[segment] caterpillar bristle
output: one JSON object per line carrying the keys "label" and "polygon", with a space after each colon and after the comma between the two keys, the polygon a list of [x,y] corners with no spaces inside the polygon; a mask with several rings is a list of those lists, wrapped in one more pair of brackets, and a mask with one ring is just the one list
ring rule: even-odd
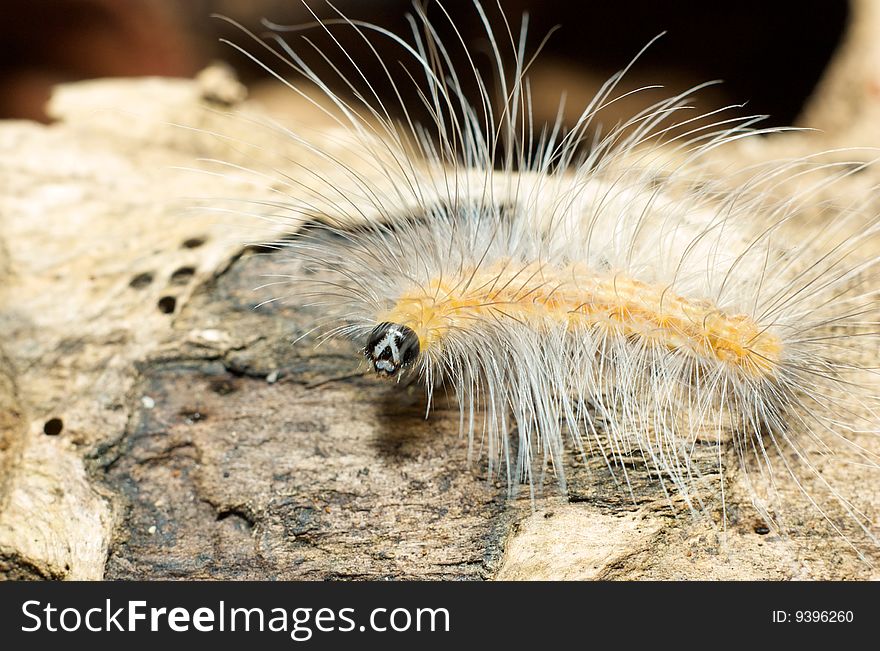
{"label": "caterpillar bristle", "polygon": [[[233,45],[295,92],[311,98],[335,125],[321,135],[272,124],[277,139],[277,164],[214,163],[222,170],[272,184],[280,199],[252,209],[267,219],[312,224],[292,239],[271,243],[287,252],[291,267],[268,285],[289,285],[289,293],[270,297],[322,308],[317,332],[355,340],[373,371],[396,379],[417,378],[431,393],[449,387],[460,403],[462,433],[493,479],[500,473],[514,496],[524,484],[534,497],[550,474],[565,492],[568,466],[604,467],[635,500],[634,473],[646,472],[674,508],[728,522],[730,473],[743,476],[752,506],[766,522],[785,531],[785,514],[777,513],[773,495],[785,481],[870,563],[878,549],[875,513],[864,513],[825,474],[828,461],[861,464],[876,481],[880,342],[879,220],[866,197],[823,211],[827,189],[872,162],[845,150],[739,167],[720,177],[714,167],[718,150],[786,129],[755,127],[761,116],[726,116],[724,108],[694,116],[687,107],[692,91],[664,99],[608,130],[597,125],[629,65],[607,82],[573,125],[532,123],[526,21],[517,33],[499,8],[497,17],[475,0],[473,6],[483,24],[495,79],[485,79],[446,7],[414,5],[408,38],[342,15],[299,30],[279,28],[257,46]],[[368,45],[378,38],[396,46],[402,62],[391,62],[369,47],[394,93],[382,96],[333,33],[350,29]],[[336,44],[337,50],[317,52],[336,78],[321,77],[298,52],[315,50],[307,30],[323,30]],[[284,154],[284,141],[322,163],[311,167]],[[418,122],[403,85],[416,92],[428,122]],[[454,30],[457,42],[443,43],[434,27],[435,20]]]}

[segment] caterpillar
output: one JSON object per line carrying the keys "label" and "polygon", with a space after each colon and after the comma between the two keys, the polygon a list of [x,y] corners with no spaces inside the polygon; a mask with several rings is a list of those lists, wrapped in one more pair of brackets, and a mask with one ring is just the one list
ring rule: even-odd
{"label": "caterpillar", "polygon": [[[566,456],[598,457],[627,493],[635,464],[648,471],[671,503],[699,516],[716,511],[727,522],[725,458],[734,458],[752,493],[751,504],[770,526],[785,529],[772,497],[780,482],[791,481],[831,528],[859,550],[878,548],[875,514],[862,512],[822,471],[828,458],[876,472],[878,321],[878,219],[865,196],[828,209],[822,192],[868,165],[862,152],[836,151],[718,171],[719,151],[784,129],[757,127],[761,116],[729,116],[723,108],[693,117],[688,102],[705,84],[668,98],[603,131],[596,116],[623,96],[614,94],[633,62],[608,80],[573,125],[535,123],[532,116],[526,19],[517,33],[500,9],[500,31],[478,0],[472,6],[484,28],[494,79],[485,78],[444,4],[434,3],[435,14],[457,34],[454,43],[444,43],[424,6],[414,5],[408,37],[343,15],[298,27],[272,26],[268,39],[249,33],[259,48],[230,44],[323,112],[334,127],[320,134],[274,124],[278,147],[294,143],[334,174],[298,162],[300,176],[218,162],[272,184],[280,199],[262,204],[265,219],[288,221],[295,235],[264,244],[279,250],[279,273],[261,288],[273,292],[267,301],[283,300],[320,311],[310,335],[355,341],[367,370],[392,381],[391,392],[416,383],[426,388],[426,417],[439,390],[456,396],[471,456],[485,462],[490,479],[501,476],[514,496],[526,485],[533,500],[550,476],[566,491]],[[381,74],[374,83],[334,34],[349,29],[365,44]],[[330,71],[320,74],[300,55],[299,46],[316,50]],[[708,444],[716,457],[715,472],[707,473],[697,461]],[[307,31],[319,30],[333,43],[332,52],[315,47]],[[379,54],[376,38],[396,48],[400,67]],[[418,96],[419,121],[402,87]],[[384,96],[375,89],[379,81],[393,88]]]}

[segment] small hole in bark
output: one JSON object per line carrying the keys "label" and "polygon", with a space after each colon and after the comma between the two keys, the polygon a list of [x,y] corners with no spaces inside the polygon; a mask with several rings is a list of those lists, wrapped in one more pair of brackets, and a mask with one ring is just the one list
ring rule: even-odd
{"label": "small hole in bark", "polygon": [[179,268],[172,273],[170,277],[171,284],[184,285],[188,283],[194,275],[196,270],[195,267],[189,266],[185,266]]}
{"label": "small hole in bark", "polygon": [[210,387],[211,391],[219,395],[228,395],[235,392],[238,389],[234,382],[228,379],[219,379],[211,382]]}
{"label": "small hole in bark", "polygon": [[153,280],[153,274],[150,272],[144,272],[134,276],[130,281],[129,286],[135,289],[141,289],[151,284]]}
{"label": "small hole in bark", "polygon": [[229,509],[221,510],[217,513],[216,521],[220,522],[229,520],[236,527],[243,530],[249,530],[253,528],[255,524],[254,520],[249,514],[242,510],[233,508]]}
{"label": "small hole in bark", "polygon": [[193,249],[202,246],[205,242],[205,238],[201,237],[195,237],[184,240],[182,244],[183,248]]}
{"label": "small hole in bark", "polygon": [[52,436],[56,436],[60,434],[63,429],[63,421],[59,418],[50,418],[44,425],[43,430],[46,435]]}
{"label": "small hole in bark", "polygon": [[159,300],[157,304],[160,311],[166,314],[170,314],[174,312],[176,305],[176,298],[172,296],[164,296]]}

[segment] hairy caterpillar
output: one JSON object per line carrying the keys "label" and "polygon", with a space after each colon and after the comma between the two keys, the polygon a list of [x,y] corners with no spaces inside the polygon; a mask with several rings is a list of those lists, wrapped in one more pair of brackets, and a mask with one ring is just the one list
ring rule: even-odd
{"label": "hairy caterpillar", "polygon": [[[833,529],[848,539],[861,535],[876,547],[873,514],[862,512],[824,477],[819,464],[832,454],[876,470],[876,451],[863,441],[877,430],[878,288],[876,242],[880,222],[858,198],[823,220],[812,211],[828,185],[857,170],[850,161],[828,162],[819,155],[738,169],[734,178],[713,178],[707,161],[722,147],[775,130],[753,128],[758,116],[730,118],[718,111],[696,117],[685,115],[690,91],[662,101],[603,133],[595,123],[601,110],[616,100],[614,92],[626,69],[609,80],[572,127],[532,123],[525,24],[517,35],[506,20],[497,33],[479,1],[474,3],[489,43],[499,101],[462,40],[444,45],[423,7],[415,7],[409,39],[343,16],[307,27],[324,31],[336,45],[334,53],[319,51],[344,94],[305,62],[281,26],[263,46],[271,61],[239,48],[299,94],[306,85],[325,97],[321,108],[336,125],[331,148],[304,131],[277,126],[277,134],[336,170],[333,178],[306,168],[304,179],[263,171],[281,196],[269,219],[314,220],[294,237],[271,244],[289,254],[291,270],[266,286],[291,286],[268,300],[289,300],[324,311],[315,331],[357,341],[368,366],[380,375],[426,385],[429,411],[434,390],[449,388],[461,406],[461,428],[475,456],[485,457],[490,474],[501,472],[513,494],[524,483],[533,493],[551,473],[565,490],[565,451],[600,457],[626,490],[633,461],[646,467],[672,501],[681,501],[694,513],[705,512],[713,495],[719,496],[722,521],[726,519],[722,454],[735,457],[754,492],[753,505],[769,524],[780,522],[771,497],[778,481],[792,480]],[[353,30],[367,45],[394,91],[390,99],[380,95],[354,59],[333,36],[336,28]],[[707,441],[717,445],[718,471],[708,492],[694,451]],[[383,60],[371,44],[375,38],[390,40],[412,67],[398,68]],[[398,87],[412,84],[430,121],[418,123]],[[306,81],[290,81],[272,66],[280,62]],[[450,47],[461,48],[467,67],[454,67]],[[456,24],[438,3],[440,19]]]}

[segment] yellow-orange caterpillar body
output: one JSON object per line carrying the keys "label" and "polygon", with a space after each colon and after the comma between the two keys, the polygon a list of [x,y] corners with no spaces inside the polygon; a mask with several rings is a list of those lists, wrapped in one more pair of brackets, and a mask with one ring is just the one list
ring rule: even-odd
{"label": "yellow-orange caterpillar body", "polygon": [[563,268],[532,263],[524,266],[510,260],[501,260],[496,268],[464,270],[457,285],[435,279],[425,289],[416,287],[400,296],[392,309],[379,317],[382,322],[402,325],[415,332],[421,351],[440,344],[450,330],[468,328],[469,322],[501,316],[527,323],[538,332],[552,330],[554,326],[564,325],[573,337],[579,332],[599,331],[608,336],[633,337],[645,343],[655,343],[672,351],[682,351],[698,359],[717,360],[750,375],[771,378],[782,353],[782,341],[769,329],[762,329],[749,315],[725,313],[709,301],[688,299],[670,292],[668,287],[648,284],[621,274],[595,271],[574,265]]}

